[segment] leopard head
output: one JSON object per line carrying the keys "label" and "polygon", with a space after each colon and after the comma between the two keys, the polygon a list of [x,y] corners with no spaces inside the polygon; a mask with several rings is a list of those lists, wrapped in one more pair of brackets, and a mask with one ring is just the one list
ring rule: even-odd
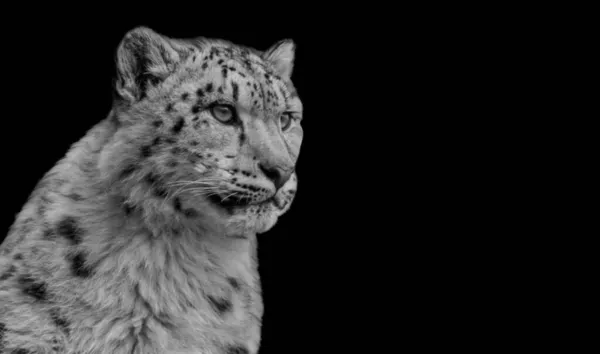
{"label": "leopard head", "polygon": [[145,185],[143,198],[157,200],[187,218],[209,215],[218,220],[231,232],[248,231],[259,233],[269,230],[281,215],[289,209],[295,194],[298,182],[295,168],[302,140],[302,104],[291,81],[296,44],[290,40],[282,40],[264,52],[220,40],[203,38],[185,39],[168,38],[147,28],[136,28],[125,35],[117,51],[117,70],[115,112],[113,119],[120,140],[129,142],[113,149],[106,159],[113,168],[114,175]]}

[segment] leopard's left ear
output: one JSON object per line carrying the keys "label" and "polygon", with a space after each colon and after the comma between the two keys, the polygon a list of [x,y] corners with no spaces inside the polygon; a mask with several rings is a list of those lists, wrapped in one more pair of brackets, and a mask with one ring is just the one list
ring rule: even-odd
{"label": "leopard's left ear", "polygon": [[278,74],[286,80],[289,80],[292,74],[295,54],[295,43],[290,39],[285,39],[275,44],[263,54],[263,59],[269,62],[271,62]]}

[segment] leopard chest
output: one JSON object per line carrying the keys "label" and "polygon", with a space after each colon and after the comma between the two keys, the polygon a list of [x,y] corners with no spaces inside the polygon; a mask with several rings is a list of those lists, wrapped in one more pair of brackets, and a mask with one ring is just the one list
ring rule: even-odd
{"label": "leopard chest", "polygon": [[245,348],[257,350],[260,339],[260,323],[262,315],[262,301],[257,280],[251,283],[238,278],[225,277],[226,286],[213,285],[199,291],[196,298],[183,297],[166,300],[161,308],[153,308],[148,298],[144,298],[141,294],[137,296],[137,309],[141,319],[137,334],[138,341],[148,341],[147,347],[162,347],[169,349],[194,348],[209,345],[219,348],[235,344]]}
{"label": "leopard chest", "polygon": [[[246,348],[249,353],[257,352],[260,340],[260,322],[263,310],[257,273],[232,276],[222,276],[211,274],[196,275],[193,279],[158,279],[158,275],[142,274],[130,269],[127,277],[112,280],[115,285],[103,291],[103,297],[119,296],[118,305],[109,311],[96,309],[90,313],[90,307],[81,308],[81,320],[73,338],[79,338],[78,343],[74,343],[78,348],[91,341],[101,343],[104,348],[110,348],[113,352],[168,353],[186,353],[187,350],[212,348],[215,353],[228,353],[227,348]],[[101,297],[93,299],[84,296],[86,303],[102,301]]]}

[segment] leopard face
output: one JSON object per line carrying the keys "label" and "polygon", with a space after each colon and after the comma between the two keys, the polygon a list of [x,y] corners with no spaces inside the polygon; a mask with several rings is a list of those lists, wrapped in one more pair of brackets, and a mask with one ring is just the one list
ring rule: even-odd
{"label": "leopard face", "polygon": [[[290,79],[294,57],[294,44],[290,41],[279,42],[267,51],[261,52],[224,41],[203,39],[183,40],[166,38],[146,28],[138,28],[127,34],[120,45],[117,55],[118,78],[117,87],[121,110],[118,120],[121,135],[133,146],[125,156],[137,155],[137,162],[151,177],[150,184],[160,180],[163,191],[160,196],[176,209],[184,210],[191,217],[200,210],[211,209],[232,232],[247,230],[259,233],[269,230],[281,215],[289,209],[297,188],[296,164],[302,140],[302,104]],[[131,164],[123,163],[119,170],[131,168]],[[113,160],[120,160],[121,156],[113,156]]]}

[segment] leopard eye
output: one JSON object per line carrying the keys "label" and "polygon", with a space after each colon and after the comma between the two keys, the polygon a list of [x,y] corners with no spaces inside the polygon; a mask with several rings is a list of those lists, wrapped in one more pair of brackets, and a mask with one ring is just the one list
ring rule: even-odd
{"label": "leopard eye", "polygon": [[225,123],[231,121],[235,116],[233,107],[226,105],[221,104],[217,104],[211,107],[211,114],[218,120]]}
{"label": "leopard eye", "polygon": [[291,124],[292,120],[292,114],[289,112],[285,112],[280,116],[280,120],[281,128],[283,131],[287,130]]}

